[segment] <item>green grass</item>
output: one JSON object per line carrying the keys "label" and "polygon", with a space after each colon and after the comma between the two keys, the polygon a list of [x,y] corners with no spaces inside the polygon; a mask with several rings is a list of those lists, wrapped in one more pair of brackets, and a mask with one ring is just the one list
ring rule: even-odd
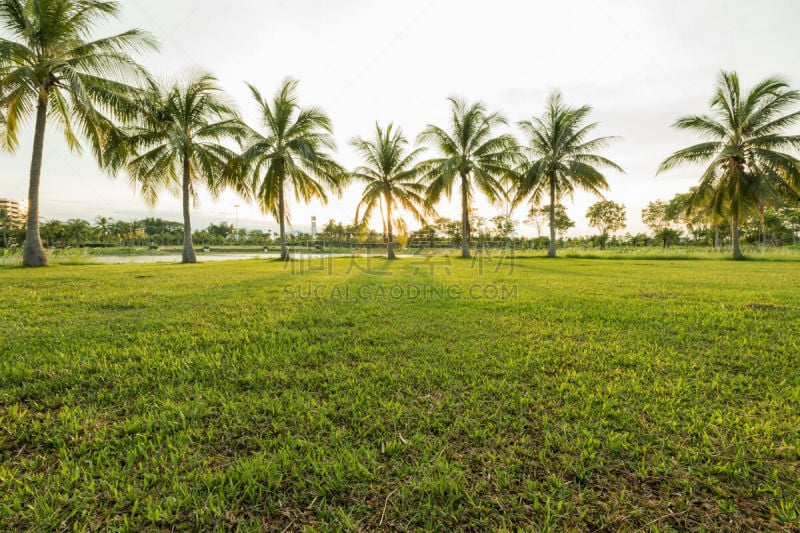
{"label": "green grass", "polygon": [[531,259],[477,262],[435,257],[400,261],[337,259],[302,262],[252,261],[192,265],[59,266],[42,270],[0,268],[0,528],[8,530],[416,530],[649,531],[798,530],[800,522],[800,280],[797,262]]}

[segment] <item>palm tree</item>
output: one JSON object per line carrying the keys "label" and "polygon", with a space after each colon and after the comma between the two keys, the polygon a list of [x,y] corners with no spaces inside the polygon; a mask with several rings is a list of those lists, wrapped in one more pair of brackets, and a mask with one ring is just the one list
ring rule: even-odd
{"label": "palm tree", "polygon": [[270,103],[254,86],[247,84],[259,108],[262,131],[250,130],[242,158],[247,173],[252,175],[250,188],[264,214],[271,213],[280,222],[281,260],[289,260],[289,255],[286,240],[286,224],[288,220],[285,194],[288,187],[293,189],[296,201],[307,202],[316,197],[324,203],[328,200],[327,190],[340,194],[348,175],[324,150],[334,150],[331,121],[325,113],[316,107],[300,108],[296,94],[298,80],[285,79]]}
{"label": "palm tree", "polygon": [[215,78],[208,74],[197,74],[185,83],[177,82],[166,87],[153,84],[141,100],[142,116],[141,123],[122,132],[109,145],[106,159],[114,168],[125,167],[132,183],[139,186],[146,203],[155,205],[160,190],[165,189],[181,195],[183,210],[183,263],[196,263],[196,254],[193,246],[190,213],[190,200],[196,204],[198,188],[202,182],[215,198],[227,185],[238,186],[234,169],[237,155],[221,143],[226,139],[240,139],[246,129],[232,107],[223,96]]}
{"label": "palm tree", "polygon": [[39,232],[39,193],[45,134],[48,118],[62,128],[69,148],[81,151],[79,136],[87,138],[95,156],[100,156],[106,134],[114,119],[129,119],[135,111],[127,102],[133,90],[128,83],[141,81],[146,75],[142,67],[135,63],[128,52],[155,47],[153,39],[139,30],[131,30],[114,36],[92,40],[86,39],[97,22],[118,15],[119,3],[115,1],[89,0],[0,0],[0,23],[13,40],[0,38],[0,106],[5,116],[0,147],[12,151],[17,148],[19,124],[36,112],[28,198],[28,217],[23,262],[27,266],[45,266],[47,262]]}
{"label": "palm tree", "polygon": [[123,245],[126,239],[131,235],[132,231],[132,227],[130,223],[123,221],[115,221],[110,225],[109,230],[110,235],[113,235],[117,244],[119,245]]}
{"label": "palm tree", "polygon": [[47,221],[42,224],[41,231],[42,235],[47,243],[48,247],[52,247],[56,245],[57,242],[65,240],[65,225],[60,221],[52,219]]}
{"label": "palm tree", "polygon": [[591,110],[591,106],[570,107],[565,104],[559,91],[553,91],[548,98],[546,111],[544,116],[517,123],[528,138],[528,159],[516,170],[519,181],[513,205],[531,197],[533,205],[538,205],[545,195],[549,194],[549,211],[550,241],[548,257],[556,257],[556,206],[564,195],[572,196],[577,187],[603,198],[601,191],[608,189],[607,179],[596,167],[606,167],[622,172],[622,168],[612,161],[598,155],[594,151],[605,147],[615,137],[603,137],[587,140],[587,136],[597,127],[597,123],[583,124]]}
{"label": "palm tree", "polygon": [[113,224],[113,219],[108,217],[102,216],[97,216],[95,219],[95,224],[94,229],[99,232],[102,244],[106,242],[110,233],[110,229]]}
{"label": "palm tree", "polygon": [[448,132],[436,125],[428,125],[419,136],[419,140],[433,143],[441,150],[442,157],[425,161],[426,172],[422,180],[428,184],[427,201],[432,204],[438,201],[444,193],[450,199],[455,183],[461,188],[462,225],[462,257],[470,258],[469,242],[470,230],[469,210],[475,187],[494,203],[504,198],[505,193],[502,184],[510,174],[512,165],[518,158],[518,149],[515,139],[509,134],[493,136],[493,129],[507,122],[499,113],[488,113],[482,102],[469,104],[463,99],[450,97],[451,117]]}
{"label": "palm tree", "polygon": [[75,246],[79,246],[85,242],[89,235],[91,226],[87,221],[80,219],[71,219],[66,222],[66,224],[64,228],[66,237],[72,241]]}
{"label": "palm tree", "polygon": [[778,78],[767,78],[756,85],[743,97],[737,73],[724,71],[719,74],[716,91],[711,99],[711,114],[685,116],[674,122],[674,127],[695,132],[709,140],[675,152],[659,166],[659,173],[687,163],[702,163],[708,165],[700,178],[700,183],[689,199],[689,210],[706,208],[714,218],[728,218],[731,223],[733,258],[740,259],[739,227],[749,215],[756,214],[761,207],[779,204],[783,197],[797,198],[800,190],[800,161],[784,150],[800,151],[800,136],[784,134],[785,129],[800,121],[800,111],[786,112],[789,108],[800,100],[800,91],[788,90],[787,83]]}
{"label": "palm tree", "polygon": [[395,259],[393,240],[393,227],[404,224],[402,218],[396,216],[398,206],[412,214],[418,221],[423,222],[425,217],[432,215],[432,210],[425,201],[426,187],[417,180],[422,170],[421,166],[413,166],[414,162],[425,149],[421,148],[406,152],[408,140],[404,137],[400,128],[395,129],[391,123],[384,130],[377,123],[373,140],[355,138],[351,142],[365,163],[353,171],[352,177],[364,182],[366,186],[356,212],[356,225],[367,226],[376,206],[380,209],[386,235],[388,260]]}

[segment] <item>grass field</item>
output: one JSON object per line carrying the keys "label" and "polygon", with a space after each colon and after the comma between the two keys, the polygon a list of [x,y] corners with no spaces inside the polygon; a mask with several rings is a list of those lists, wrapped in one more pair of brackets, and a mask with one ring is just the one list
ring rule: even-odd
{"label": "grass field", "polygon": [[800,529],[800,263],[785,261],[529,259],[460,260],[436,257],[398,260],[332,259],[293,262],[255,261],[192,265],[59,266],[44,270],[0,269],[0,528],[8,530],[352,530],[713,531]]}

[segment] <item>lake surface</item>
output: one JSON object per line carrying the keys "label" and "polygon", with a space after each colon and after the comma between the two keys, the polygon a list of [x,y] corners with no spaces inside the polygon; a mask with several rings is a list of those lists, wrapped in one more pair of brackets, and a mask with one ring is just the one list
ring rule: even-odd
{"label": "lake surface", "polygon": [[[135,264],[158,263],[180,263],[182,260],[182,255],[143,256],[94,256],[87,258],[88,262],[103,264]],[[215,254],[197,253],[197,258],[198,262],[236,261],[258,259],[280,259],[280,253],[226,254]],[[383,254],[309,254],[291,254],[291,258],[296,259],[319,259],[333,257],[383,257]],[[398,254],[398,257],[414,257],[409,255],[404,255]]]}

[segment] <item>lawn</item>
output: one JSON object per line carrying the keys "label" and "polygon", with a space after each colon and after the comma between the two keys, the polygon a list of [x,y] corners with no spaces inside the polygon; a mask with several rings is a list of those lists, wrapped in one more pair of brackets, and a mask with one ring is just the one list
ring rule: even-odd
{"label": "lawn", "polygon": [[316,259],[285,264],[268,260],[191,265],[57,266],[42,270],[0,269],[0,529],[17,530],[442,530],[618,531],[800,530],[800,263],[788,261],[542,259],[534,258],[464,260],[423,256],[390,263],[381,259]]}

